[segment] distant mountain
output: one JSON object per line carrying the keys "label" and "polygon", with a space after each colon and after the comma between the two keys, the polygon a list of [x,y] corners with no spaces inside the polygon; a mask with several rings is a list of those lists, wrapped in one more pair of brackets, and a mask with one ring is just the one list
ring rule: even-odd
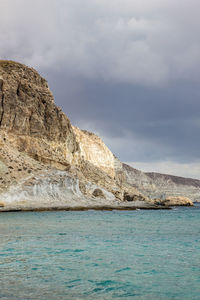
{"label": "distant mountain", "polygon": [[136,188],[140,191],[142,191],[144,195],[147,195],[152,198],[158,198],[163,199],[169,196],[184,196],[188,197],[194,201],[200,201],[200,180],[165,174],[162,174],[154,172],[143,172],[131,167],[130,165],[123,164],[123,168],[126,175],[127,182]]}

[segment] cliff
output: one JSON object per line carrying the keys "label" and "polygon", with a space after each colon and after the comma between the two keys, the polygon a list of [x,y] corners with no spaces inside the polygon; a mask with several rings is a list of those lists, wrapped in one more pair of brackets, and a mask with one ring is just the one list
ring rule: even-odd
{"label": "cliff", "polygon": [[[156,180],[150,175],[126,167],[117,159],[100,138],[94,134],[72,126],[70,120],[54,102],[54,98],[45,79],[40,76],[35,70],[24,65],[10,61],[0,61],[0,194],[0,210],[61,209],[96,208],[142,208],[160,208],[179,203],[183,204],[183,200],[173,198],[165,201],[149,198],[158,198],[156,193],[151,191],[157,189]],[[185,200],[184,205],[193,205],[189,200]]]}
{"label": "cliff", "polygon": [[107,147],[99,137],[92,133],[85,130],[81,130],[77,127],[73,127],[73,129],[77,138],[78,142],[80,146],[80,154],[83,158],[84,160],[89,161],[95,166],[99,168],[103,171],[105,172],[113,178],[116,176],[117,167],[122,170],[122,163],[116,158],[115,158],[113,154]]}
{"label": "cliff", "polygon": [[114,180],[120,185],[121,185],[125,182],[125,178],[123,169],[123,165],[116,156],[113,155],[113,154],[100,138],[93,133],[89,132],[85,130],[81,130],[78,128],[73,126],[73,129],[77,140],[79,145],[81,158],[85,161],[89,162],[94,166],[104,172]]}
{"label": "cliff", "polygon": [[20,151],[26,151],[31,156],[43,160],[50,160],[59,162],[65,160],[72,161],[73,155],[78,149],[74,133],[70,122],[66,115],[55,105],[53,96],[48,87],[46,80],[44,79],[33,69],[17,63],[8,61],[0,61],[0,129],[16,137],[15,142],[16,145]]}
{"label": "cliff", "polygon": [[123,206],[130,205],[130,199],[133,206],[140,205],[153,205],[152,201],[123,180],[122,163],[115,158],[111,152],[97,136],[72,126],[70,121],[64,113],[55,104],[53,96],[46,81],[33,69],[12,61],[0,61],[0,177],[0,199],[3,209],[23,209],[55,207],[59,208],[77,206]]}
{"label": "cliff", "polygon": [[140,191],[142,191],[144,195],[147,195],[152,198],[159,198],[163,200],[168,197],[175,197],[177,196],[190,198],[194,203],[200,201],[200,180],[164,174],[154,173],[146,173],[138,170],[128,165],[123,164],[123,168],[126,177],[126,181],[131,185]]}

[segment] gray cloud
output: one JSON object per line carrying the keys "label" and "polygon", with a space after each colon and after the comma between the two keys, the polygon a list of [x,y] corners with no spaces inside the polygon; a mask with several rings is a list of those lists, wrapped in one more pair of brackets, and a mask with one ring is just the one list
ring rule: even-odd
{"label": "gray cloud", "polygon": [[[196,0],[176,0],[172,1],[166,0],[97,0],[76,0],[42,0],[0,0],[1,13],[0,24],[0,57],[4,59],[11,59],[23,62],[38,69],[48,80],[51,88],[55,95],[56,103],[62,107],[74,124],[96,132],[101,136],[120,159],[124,161],[132,161],[149,164],[151,168],[152,163],[163,168],[163,161],[177,169],[177,165],[186,164],[192,168],[199,159],[198,151],[200,144],[198,137],[200,122],[199,114],[200,108],[200,41],[198,37],[200,33],[200,22],[199,15],[200,3]],[[186,166],[182,170],[186,172]]]}
{"label": "gray cloud", "polygon": [[[76,125],[99,133],[116,154],[124,161],[139,160],[152,160],[161,159],[176,160],[181,162],[198,160],[200,143],[198,136],[200,122],[199,118],[200,104],[199,100],[200,96],[200,91],[197,84],[181,82],[176,83],[161,89],[155,89],[143,88],[131,85],[103,83],[89,80],[85,81],[77,79],[77,89],[72,85],[71,89],[70,79],[65,82],[65,77],[61,74],[52,76],[52,72],[50,80],[56,99],[63,99],[60,104]],[[54,82],[53,79],[57,77],[58,81]],[[136,144],[141,146],[139,150]],[[145,151],[141,149],[145,147]]]}
{"label": "gray cloud", "polygon": [[198,13],[200,6],[198,0],[177,0],[173,1],[163,0],[162,2],[153,0],[113,0],[109,1],[103,0],[84,0],[84,6],[82,0],[68,1],[45,0],[41,1],[14,0],[1,0],[1,8],[2,16],[0,22],[1,29],[0,36],[2,43],[0,54],[3,58],[8,55],[37,67],[50,66],[57,68],[65,65],[69,73],[81,75],[85,77],[117,82],[125,82],[143,85],[158,86],[175,79],[186,79],[199,80],[200,44],[198,37],[199,33],[199,17]]}

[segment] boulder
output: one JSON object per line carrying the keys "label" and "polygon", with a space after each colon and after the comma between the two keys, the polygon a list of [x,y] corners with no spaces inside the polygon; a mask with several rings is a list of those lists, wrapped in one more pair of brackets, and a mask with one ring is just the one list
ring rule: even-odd
{"label": "boulder", "polygon": [[123,200],[126,201],[130,202],[135,201],[146,201],[148,200],[146,196],[145,198],[142,194],[128,193],[130,192],[124,192],[124,196]]}
{"label": "boulder", "polygon": [[104,198],[105,200],[105,196],[102,190],[97,188],[97,189],[94,190],[92,194],[94,197],[100,198]]}
{"label": "boulder", "polygon": [[180,196],[170,196],[166,198],[163,202],[165,205],[172,206],[193,206],[193,204],[192,200],[186,197]]}
{"label": "boulder", "polygon": [[4,202],[0,201],[0,207],[4,207],[5,206]]}

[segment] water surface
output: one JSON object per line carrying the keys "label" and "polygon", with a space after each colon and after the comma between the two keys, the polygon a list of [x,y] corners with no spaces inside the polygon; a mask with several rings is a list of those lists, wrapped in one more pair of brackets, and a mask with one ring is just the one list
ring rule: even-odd
{"label": "water surface", "polygon": [[200,299],[200,208],[179,208],[168,211],[143,210],[131,211],[122,211],[46,212],[4,213],[0,215],[0,299],[115,299]]}

